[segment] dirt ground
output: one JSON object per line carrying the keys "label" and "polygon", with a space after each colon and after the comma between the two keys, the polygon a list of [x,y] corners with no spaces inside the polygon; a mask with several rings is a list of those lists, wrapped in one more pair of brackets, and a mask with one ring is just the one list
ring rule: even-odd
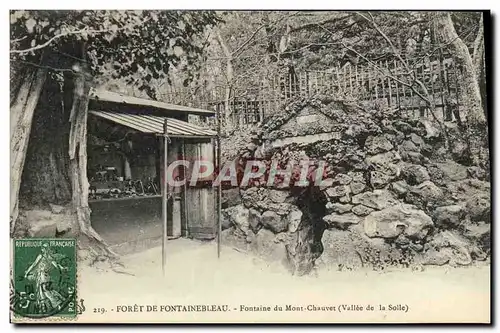
{"label": "dirt ground", "polygon": [[[342,272],[318,272],[315,276],[299,277],[292,276],[278,264],[269,264],[248,254],[238,252],[230,247],[223,247],[218,260],[216,242],[205,243],[184,239],[169,240],[166,277],[162,277],[161,258],[161,246],[122,257],[127,274],[113,272],[99,267],[79,266],[79,297],[84,299],[85,311],[77,320],[83,322],[337,322],[490,322],[490,266],[456,268],[428,267],[423,271],[395,270],[382,273],[370,271]],[[184,311],[174,305],[209,305],[228,305],[228,312],[211,312],[199,307],[194,311]],[[253,307],[269,306],[271,311],[249,311]]]}

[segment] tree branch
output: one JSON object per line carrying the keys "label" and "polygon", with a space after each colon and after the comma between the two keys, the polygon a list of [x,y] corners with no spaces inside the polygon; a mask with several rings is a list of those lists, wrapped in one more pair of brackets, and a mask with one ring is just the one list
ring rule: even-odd
{"label": "tree branch", "polygon": [[55,41],[59,39],[70,35],[74,35],[86,33],[103,33],[113,31],[120,31],[132,27],[146,23],[150,19],[148,18],[143,21],[138,23],[134,23],[115,29],[104,29],[96,30],[88,29],[88,27],[79,30],[75,30],[62,33],[54,36],[48,40],[46,42],[27,49],[17,50],[15,49],[10,51],[11,54],[24,54],[38,50],[46,47]]}
{"label": "tree branch", "polygon": [[385,39],[393,51],[395,55],[402,63],[406,68],[409,72],[409,66],[407,62],[405,61],[401,55],[400,51],[397,49],[389,38],[380,28],[375,22],[375,21],[371,13],[369,11],[368,14],[369,14],[371,19],[368,18],[364,15],[359,12],[357,12],[357,14],[367,21],[372,24],[373,28]]}

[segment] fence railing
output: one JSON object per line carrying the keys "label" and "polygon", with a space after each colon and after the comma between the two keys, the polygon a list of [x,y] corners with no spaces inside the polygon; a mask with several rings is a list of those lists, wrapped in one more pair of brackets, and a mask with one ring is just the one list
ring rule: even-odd
{"label": "fence railing", "polygon": [[[239,126],[261,122],[265,116],[278,111],[282,105],[297,97],[310,97],[320,94],[327,94],[360,101],[369,101],[386,104],[391,107],[398,107],[406,111],[407,117],[433,117],[431,113],[445,121],[454,121],[453,107],[458,106],[461,73],[454,61],[450,58],[445,59],[433,58],[415,66],[408,72],[400,61],[383,61],[354,65],[348,63],[342,67],[338,66],[327,71],[310,71],[294,72],[256,80],[257,83],[244,88],[234,89],[230,98],[225,98],[225,91],[223,85],[216,86],[209,91],[187,92],[185,90],[168,92],[164,97],[171,102],[199,107],[229,111],[232,125]],[[431,111],[425,98],[435,106]]]}

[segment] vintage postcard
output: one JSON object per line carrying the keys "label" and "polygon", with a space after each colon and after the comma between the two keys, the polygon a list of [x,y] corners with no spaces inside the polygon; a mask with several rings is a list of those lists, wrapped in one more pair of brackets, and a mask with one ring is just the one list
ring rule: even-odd
{"label": "vintage postcard", "polygon": [[10,10],[10,321],[21,323],[491,323],[491,199],[489,134],[491,58],[490,54],[490,11],[385,11],[31,10]]}

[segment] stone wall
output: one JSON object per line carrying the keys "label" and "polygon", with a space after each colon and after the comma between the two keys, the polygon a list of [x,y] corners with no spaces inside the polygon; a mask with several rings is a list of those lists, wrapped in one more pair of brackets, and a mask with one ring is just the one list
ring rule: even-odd
{"label": "stone wall", "polygon": [[[240,151],[240,156],[255,157],[284,161],[295,158],[307,158],[327,161],[326,175],[333,181],[331,186],[320,190],[311,188],[300,191],[291,187],[279,190],[260,187],[238,190],[238,204],[232,206],[228,200],[224,214],[224,239],[233,242],[235,246],[285,264],[296,274],[306,274],[315,267],[323,269],[382,269],[395,266],[401,267],[429,265],[468,265],[475,261],[488,259],[490,251],[490,186],[488,173],[479,167],[465,166],[454,161],[460,142],[459,136],[455,136],[454,146],[445,150],[442,130],[427,121],[405,119],[394,109],[363,110],[352,106],[340,107],[338,103],[316,101],[299,101],[287,107],[299,115],[297,110],[311,104],[321,108],[322,113],[328,114],[338,126],[334,129],[341,134],[341,139],[323,140],[310,143],[293,143],[275,150],[267,144],[267,138],[274,138],[272,126],[265,123],[262,132],[252,140],[257,143]],[[448,134],[458,133],[456,129],[450,128]]]}

